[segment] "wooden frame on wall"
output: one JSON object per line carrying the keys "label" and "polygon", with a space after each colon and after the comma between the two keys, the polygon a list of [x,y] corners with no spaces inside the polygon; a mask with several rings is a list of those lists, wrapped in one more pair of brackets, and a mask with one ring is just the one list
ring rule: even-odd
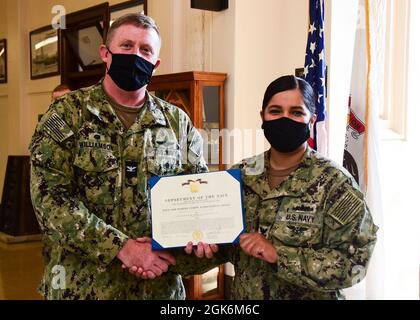
{"label": "wooden frame on wall", "polygon": [[119,16],[119,12],[123,12],[126,13],[130,12],[130,9],[134,10],[131,12],[137,12],[139,11],[135,11],[137,6],[138,7],[142,5],[144,14],[147,15],[147,0],[130,0],[111,6],[110,7],[110,21],[112,21],[117,17]]}
{"label": "wooden frame on wall", "polygon": [[30,79],[37,79],[44,78],[60,74],[60,63],[58,30],[55,29],[50,25],[29,32],[30,34]]}
{"label": "wooden frame on wall", "polygon": [[69,49],[72,51],[82,70],[96,69],[95,66],[103,64],[99,52],[99,48],[103,41],[103,37],[104,31],[102,25],[98,22],[94,24],[88,23],[80,23],[77,28],[68,28],[65,33],[66,39],[69,44]]}
{"label": "wooden frame on wall", "polygon": [[[99,44],[92,46],[91,40],[97,41],[99,36],[102,43],[106,37],[109,26],[110,10],[108,2],[80,10],[66,15],[66,29],[60,30],[60,57],[61,83],[65,83],[73,90],[95,84],[105,75],[105,66],[96,54],[99,49]],[[94,57],[94,63],[86,63],[80,55],[87,57]],[[81,52],[86,49],[93,52]]]}
{"label": "wooden frame on wall", "polygon": [[7,83],[7,40],[5,39],[1,39],[0,42],[0,83]]}

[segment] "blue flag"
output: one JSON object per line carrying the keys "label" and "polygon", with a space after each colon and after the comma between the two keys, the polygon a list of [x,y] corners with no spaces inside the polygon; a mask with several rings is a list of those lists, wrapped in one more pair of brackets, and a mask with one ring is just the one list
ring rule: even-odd
{"label": "blue flag", "polygon": [[[312,87],[317,97],[316,106],[317,124],[314,128],[314,132],[311,134],[310,145],[316,150],[320,151],[326,155],[326,132],[325,128],[326,112],[326,62],[324,27],[324,0],[309,0],[309,6],[310,18],[304,70],[304,78]],[[321,144],[325,147],[320,148]]]}

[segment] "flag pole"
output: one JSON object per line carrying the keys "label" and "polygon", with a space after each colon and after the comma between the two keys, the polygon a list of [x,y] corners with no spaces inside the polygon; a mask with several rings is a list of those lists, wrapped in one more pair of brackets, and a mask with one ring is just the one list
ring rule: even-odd
{"label": "flag pole", "polygon": [[364,171],[365,189],[367,192],[368,180],[369,182],[368,175],[369,153],[369,125],[370,103],[369,104],[370,96],[370,85],[371,63],[371,53],[370,30],[370,19],[369,0],[365,0],[365,13],[366,35],[367,61],[367,74],[366,97],[366,111],[365,116],[366,130],[364,139],[365,143],[364,150],[365,156]]}

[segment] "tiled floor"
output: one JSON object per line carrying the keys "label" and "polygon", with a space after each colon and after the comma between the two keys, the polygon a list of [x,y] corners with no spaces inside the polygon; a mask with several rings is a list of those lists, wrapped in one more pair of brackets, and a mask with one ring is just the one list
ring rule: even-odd
{"label": "tiled floor", "polygon": [[41,278],[43,267],[41,252],[42,245],[40,241],[15,244],[7,244],[0,241],[0,300],[14,300],[18,299],[27,300],[38,300],[42,298],[36,290]]}

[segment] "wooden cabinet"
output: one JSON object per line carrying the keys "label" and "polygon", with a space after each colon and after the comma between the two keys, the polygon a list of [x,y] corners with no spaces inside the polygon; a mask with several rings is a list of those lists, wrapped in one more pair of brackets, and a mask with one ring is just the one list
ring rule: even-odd
{"label": "wooden cabinet", "polygon": [[[210,171],[224,170],[223,157],[223,149],[222,140],[220,136],[220,130],[225,129],[225,92],[224,85],[228,74],[220,73],[191,71],[164,75],[154,76],[147,89],[158,97],[179,107],[187,113],[191,119],[195,127],[202,133],[204,145],[204,155]],[[204,299],[208,300],[224,298],[224,269],[223,265],[202,275],[196,275],[184,280],[187,293],[187,299]]]}
{"label": "wooden cabinet", "polygon": [[109,6],[107,2],[99,5],[85,9],[72,13],[66,15],[66,28],[60,30],[60,56],[61,62],[60,67],[61,79],[61,83],[67,84],[73,90],[95,84],[102,78],[105,73],[105,67],[99,54],[99,46],[106,38],[109,26],[110,17]]}
{"label": "wooden cabinet", "polygon": [[222,140],[219,133],[225,126],[224,84],[228,74],[222,73],[191,71],[164,75],[154,76],[148,86],[148,90],[153,93],[158,97],[179,107],[186,112],[191,119],[194,125],[202,134],[204,142],[204,155],[207,163],[211,171],[222,170],[226,167],[223,164],[223,149]]}
{"label": "wooden cabinet", "polygon": [[224,266],[220,264],[220,266],[209,271],[201,275],[196,275],[183,279],[186,290],[187,300],[221,300],[225,298],[225,284],[224,280],[225,276],[224,271]]}
{"label": "wooden cabinet", "polygon": [[0,231],[14,237],[38,234],[40,233],[39,226],[31,203],[30,192],[30,165],[29,156],[8,156],[6,172],[4,183],[0,212]]}

